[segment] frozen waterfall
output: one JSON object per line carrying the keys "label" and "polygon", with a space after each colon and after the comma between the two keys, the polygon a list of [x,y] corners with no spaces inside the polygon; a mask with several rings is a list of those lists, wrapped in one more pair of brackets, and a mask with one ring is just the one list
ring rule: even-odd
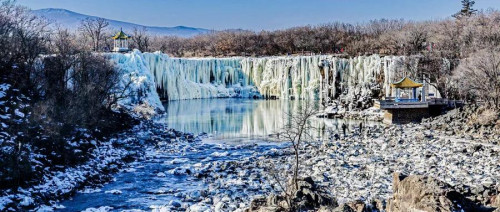
{"label": "frozen waterfall", "polygon": [[[130,53],[123,54],[119,53],[114,53],[104,54],[107,56],[114,62],[118,70],[120,81],[118,85],[117,95],[119,99],[118,104],[122,107],[141,115],[150,116],[164,111],[164,108],[156,91],[156,86],[154,78],[150,71],[149,65],[146,62],[141,52],[135,50]],[[126,98],[122,98],[121,96],[126,96]]]}
{"label": "frozen waterfall", "polygon": [[154,76],[162,98],[170,100],[223,97],[260,97],[258,93],[241,70],[241,58],[191,58],[187,59],[179,58],[169,58],[166,54],[156,53],[144,53],[144,58],[149,65],[150,69]]}
{"label": "frozen waterfall", "polygon": [[387,94],[391,93],[390,84],[408,73],[415,73],[418,66],[418,58],[408,58],[404,56],[388,56],[382,57],[378,55],[362,56],[351,58],[342,58],[331,55],[298,56],[253,57],[211,58],[173,58],[161,53],[142,53],[135,51],[124,55],[116,54],[111,58],[121,64],[121,68],[143,69],[148,70],[154,80],[157,89],[151,90],[153,96],[158,96],[164,99],[172,100],[206,98],[227,97],[236,97],[251,98],[258,97],[292,99],[317,99],[330,101],[340,97],[352,102],[357,101],[361,98],[369,98],[376,91]]}
{"label": "frozen waterfall", "polygon": [[261,94],[267,97],[309,99],[331,99],[335,98],[343,92],[347,94],[362,93],[366,91],[376,80],[381,71],[381,59],[378,55],[368,56],[362,56],[349,59],[340,58],[326,55],[320,55],[316,56],[297,56],[275,57],[253,58],[246,58],[242,60],[242,68],[249,81],[253,83],[258,89]]}

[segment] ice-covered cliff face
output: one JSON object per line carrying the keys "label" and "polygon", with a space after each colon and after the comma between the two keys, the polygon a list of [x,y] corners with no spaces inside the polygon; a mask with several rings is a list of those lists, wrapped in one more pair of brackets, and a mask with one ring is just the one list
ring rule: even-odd
{"label": "ice-covered cliff face", "polygon": [[330,99],[334,98],[344,91],[348,94],[365,94],[375,81],[376,77],[380,74],[382,61],[378,55],[343,59],[325,55],[311,56],[294,56],[251,58],[171,58],[164,54],[158,53],[144,53],[143,56],[151,71],[160,90],[160,96],[169,100],[222,97],[257,97],[261,95],[265,97],[288,98]]}
{"label": "ice-covered cliff face", "polygon": [[[142,53],[136,51],[126,54],[113,54],[113,59],[124,69],[131,69],[128,71],[140,70],[149,83],[145,87],[151,92],[150,97],[160,97],[171,100],[224,97],[242,97],[246,98],[259,97],[290,99],[316,99],[329,101],[340,98],[349,103],[364,102],[369,102],[374,91],[386,94],[391,94],[390,83],[395,82],[405,76],[415,77],[418,81],[421,76],[411,76],[418,68],[418,58],[409,58],[402,56],[391,56],[381,57],[377,55],[356,57],[347,59],[328,55],[304,56],[287,56],[254,58],[250,57],[218,58],[173,58],[161,53]],[[159,89],[154,89],[153,83]]]}
{"label": "ice-covered cliff face", "polygon": [[144,53],[143,56],[149,65],[150,69],[154,76],[162,98],[170,100],[223,97],[242,97],[246,98],[259,97],[258,93],[254,86],[248,80],[242,70],[241,63],[242,58],[191,58],[187,59],[181,58],[169,58],[166,54],[158,53]]}
{"label": "ice-covered cliff face", "polygon": [[116,53],[104,54],[107,56],[116,64],[120,77],[119,87],[116,95],[127,98],[120,98],[118,104],[130,111],[146,117],[150,117],[156,114],[164,111],[164,108],[157,93],[155,81],[150,69],[149,65],[146,61],[143,54],[136,50],[126,54]]}
{"label": "ice-covered cliff face", "polygon": [[241,61],[243,70],[249,81],[254,83],[262,95],[270,97],[306,99],[332,99],[337,97],[343,93],[347,95],[363,94],[367,92],[376,81],[377,76],[381,73],[381,59],[378,55],[357,57],[350,59],[336,58],[338,57],[323,55],[316,56],[275,57],[255,58],[246,58]]}

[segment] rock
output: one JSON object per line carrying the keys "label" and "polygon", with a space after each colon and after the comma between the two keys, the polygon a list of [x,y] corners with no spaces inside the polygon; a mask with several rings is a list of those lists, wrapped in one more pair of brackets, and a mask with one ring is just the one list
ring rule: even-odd
{"label": "rock", "polygon": [[393,173],[393,197],[388,200],[387,209],[388,212],[415,211],[438,211],[445,212],[458,211],[462,210],[467,211],[475,211],[479,210],[479,207],[471,201],[464,197],[463,195],[452,189],[450,185],[429,177],[421,176],[417,175],[405,176],[398,173]]}
{"label": "rock", "polygon": [[223,202],[219,202],[215,204],[215,212],[220,212],[227,208],[227,205]]}
{"label": "rock", "polygon": [[170,201],[169,205],[171,205],[173,207],[177,208],[181,207],[181,203],[177,202],[179,201],[171,200],[173,201]]}
{"label": "rock", "polygon": [[29,197],[30,196],[27,196],[23,197],[21,202],[18,204],[21,206],[26,207],[30,206],[34,204],[34,202],[33,198]]}
{"label": "rock", "polygon": [[196,205],[191,205],[188,209],[187,211],[190,212],[203,212],[210,211],[210,208],[207,206],[200,204],[194,204]]}
{"label": "rock", "polygon": [[499,207],[500,209],[500,195],[496,195],[492,197],[491,200],[491,205],[495,207]]}
{"label": "rock", "polygon": [[372,203],[376,210],[381,211],[385,211],[386,209],[386,201],[384,200],[378,199],[376,199],[372,202],[374,203]]}
{"label": "rock", "polygon": [[322,206],[329,207],[333,208],[338,206],[336,199],[332,197],[316,184],[311,177],[308,177],[297,180],[298,189],[296,189],[295,184],[290,180],[287,185],[287,190],[294,195],[288,197],[291,202],[292,209],[290,209],[290,206],[287,202],[287,196],[281,195],[270,195],[267,199],[262,197],[257,197],[253,199],[247,211],[251,212],[256,211],[266,211],[270,210],[272,211],[295,210],[319,210]]}
{"label": "rock", "polygon": [[346,204],[349,206],[356,212],[367,212],[369,211],[367,207],[363,201],[357,200],[359,201],[356,201],[348,203]]}
{"label": "rock", "polygon": [[261,196],[256,196],[258,197],[253,197],[255,198],[251,201],[250,206],[248,211],[256,211],[260,208],[264,206],[265,206],[267,201],[265,197]]}

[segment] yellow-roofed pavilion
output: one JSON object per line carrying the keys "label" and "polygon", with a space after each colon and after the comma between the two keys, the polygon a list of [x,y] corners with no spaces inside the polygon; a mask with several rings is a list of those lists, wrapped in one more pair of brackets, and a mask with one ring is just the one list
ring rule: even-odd
{"label": "yellow-roofed pavilion", "polygon": [[123,30],[120,30],[116,35],[111,38],[114,40],[114,46],[113,51],[116,52],[125,52],[129,51],[128,44],[128,39],[132,38],[131,37],[124,33]]}
{"label": "yellow-roofed pavilion", "polygon": [[404,89],[415,88],[423,87],[423,85],[422,83],[418,83],[406,77],[403,78],[403,79],[398,82],[394,83],[391,83],[391,87],[396,88]]}

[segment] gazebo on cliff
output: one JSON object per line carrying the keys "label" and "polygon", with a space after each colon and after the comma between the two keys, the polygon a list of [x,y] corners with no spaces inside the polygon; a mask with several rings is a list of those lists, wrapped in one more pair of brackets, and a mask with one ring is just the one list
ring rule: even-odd
{"label": "gazebo on cliff", "polygon": [[114,42],[113,52],[127,52],[130,50],[128,46],[128,41],[131,37],[123,32],[123,30],[120,30],[116,35],[111,38],[115,41]]}

